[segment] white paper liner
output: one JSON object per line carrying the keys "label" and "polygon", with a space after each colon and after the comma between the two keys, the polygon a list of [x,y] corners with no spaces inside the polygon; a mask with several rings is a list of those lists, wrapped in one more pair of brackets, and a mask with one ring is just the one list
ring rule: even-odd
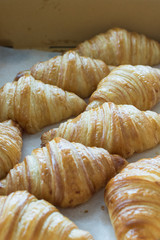
{"label": "white paper liner", "polygon": [[[74,208],[66,209],[59,209],[62,213],[76,223],[79,228],[90,232],[96,240],[116,240],[116,239],[112,225],[111,225],[107,209],[104,202],[104,188],[97,193],[86,203]],[[40,51],[36,50],[18,50],[2,47],[0,47],[0,87],[2,87],[5,83],[13,81],[13,80],[17,73],[21,71],[30,69],[32,65],[40,61],[44,61],[49,59],[59,54],[57,53]],[[50,126],[43,129],[42,132],[32,135],[26,134],[26,132],[23,136],[23,148],[21,162],[25,156],[30,154],[33,149],[40,147],[41,142],[40,139],[42,133],[54,127],[59,127],[59,123],[54,125]],[[135,154],[127,160],[130,162],[134,162],[142,158],[153,157],[160,154],[160,147],[159,145],[153,149],[144,152],[139,154]],[[152,110],[160,113],[160,102]]]}

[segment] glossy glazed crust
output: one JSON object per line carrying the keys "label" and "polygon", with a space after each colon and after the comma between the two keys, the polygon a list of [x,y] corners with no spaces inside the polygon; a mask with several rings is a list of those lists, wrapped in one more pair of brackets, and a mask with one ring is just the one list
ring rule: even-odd
{"label": "glossy glazed crust", "polygon": [[62,137],[70,141],[79,142],[87,146],[94,146],[101,147],[108,150],[111,153],[118,154],[126,158],[130,156],[135,152],[141,152],[148,149],[153,147],[160,142],[160,115],[154,112],[150,111],[141,111],[131,105],[116,105],[113,103],[105,103],[99,107],[85,112],[81,114],[76,118],[68,121],[64,123],[60,124],[59,128],[55,128],[43,134],[41,138],[43,145],[55,137]]}
{"label": "glossy glazed crust", "polygon": [[150,39],[143,35],[137,33],[129,32],[124,29],[118,28],[114,28],[104,33],[100,34],[87,41],[84,42],[77,46],[76,51],[81,55],[87,56],[92,58],[99,59],[103,60],[106,64],[116,65],[115,66],[124,64],[128,64],[137,65],[139,64],[152,66],[160,63],[160,44],[156,41]]}
{"label": "glossy glazed crust", "polygon": [[89,101],[90,103],[86,109],[88,110],[97,107],[101,105],[105,102],[113,102],[116,104],[129,104],[134,106],[141,110],[147,110],[152,108],[155,104],[159,102],[160,98],[160,69],[158,69],[147,66],[137,65],[139,66],[125,65],[121,65],[115,69],[106,77],[99,82],[97,89],[91,96]]}
{"label": "glossy glazed crust", "polygon": [[27,240],[62,240],[93,240],[93,238],[88,232],[84,231],[78,229],[76,225],[67,218],[62,215],[54,206],[43,200],[37,200],[34,196],[30,194],[25,191],[19,191],[14,193],[13,193],[6,197],[2,196],[0,198],[0,236],[1,240],[22,240],[20,239]]}
{"label": "glossy glazed crust", "polygon": [[13,168],[14,165],[18,163],[21,157],[22,143],[22,134],[18,124],[17,124],[11,120],[10,120],[0,123],[0,179],[4,178],[7,174],[11,168]]}
{"label": "glossy glazed crust", "polygon": [[116,155],[110,155],[106,150],[99,148],[90,148],[78,143],[71,143],[64,139],[56,138],[50,142],[43,148],[35,149],[30,156],[26,157],[23,162],[17,165],[12,169],[4,180],[0,181],[0,194],[8,194],[14,191],[21,190],[26,190],[40,199],[42,198],[50,202],[55,205],[63,207],[72,207],[87,201],[94,193],[105,185],[107,181],[123,168],[128,163],[124,159]]}
{"label": "glossy glazed crust", "polygon": [[40,131],[41,128],[48,125],[53,124],[69,117],[73,115],[77,115],[85,109],[86,103],[80,98],[76,95],[72,93],[66,92],[61,89],[57,87],[42,83],[41,81],[37,81],[30,75],[26,74],[17,81],[10,83],[5,84],[0,90],[0,121],[3,121],[9,118],[18,122],[22,128],[26,130],[29,133],[34,133]]}
{"label": "glossy glazed crust", "polygon": [[111,221],[115,230],[116,234],[118,240],[132,240],[130,239],[138,240],[142,239],[149,240],[155,240],[160,239],[160,198],[160,156],[150,159],[143,159],[135,163],[130,164],[120,173],[116,176],[107,184],[105,192],[105,201],[109,211]]}
{"label": "glossy glazed crust", "polygon": [[31,69],[31,75],[36,79],[40,80],[45,83],[55,85],[63,89],[74,93],[83,98],[90,96],[96,88],[101,79],[108,75],[110,71],[108,67],[105,63],[100,60],[97,60],[86,57],[79,56],[76,52],[72,51],[68,51],[62,56],[57,56],[47,61],[38,63],[34,65]]}

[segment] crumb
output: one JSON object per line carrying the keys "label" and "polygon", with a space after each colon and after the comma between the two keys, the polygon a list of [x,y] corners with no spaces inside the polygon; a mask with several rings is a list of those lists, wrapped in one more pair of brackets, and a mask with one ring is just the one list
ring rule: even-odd
{"label": "crumb", "polygon": [[88,213],[88,210],[84,210],[84,213]]}
{"label": "crumb", "polygon": [[104,212],[105,206],[102,205],[101,207],[101,211],[102,209]]}

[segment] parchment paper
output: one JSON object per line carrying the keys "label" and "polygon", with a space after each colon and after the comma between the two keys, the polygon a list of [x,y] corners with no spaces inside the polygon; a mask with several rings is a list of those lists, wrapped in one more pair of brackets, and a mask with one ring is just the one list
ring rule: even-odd
{"label": "parchment paper", "polygon": [[[59,209],[62,213],[76,223],[79,228],[90,232],[96,240],[116,240],[115,234],[110,221],[107,209],[104,203],[104,189],[103,189],[93,196],[93,198],[86,203],[74,208],[66,209]],[[18,50],[2,47],[0,47],[0,88],[6,83],[12,81],[18,72],[29,69],[34,64],[40,61],[45,61],[54,56],[58,55],[58,53],[38,51],[36,50]],[[23,148],[21,162],[25,156],[30,154],[33,149],[40,147],[40,138],[42,133],[54,127],[60,126],[56,124],[51,126],[50,126],[43,129],[42,132],[33,135],[23,134]],[[153,157],[160,154],[160,145],[151,150],[138,154],[134,154],[133,157],[129,158],[128,161],[131,162],[147,157]],[[160,104],[157,104],[152,110],[160,113]]]}

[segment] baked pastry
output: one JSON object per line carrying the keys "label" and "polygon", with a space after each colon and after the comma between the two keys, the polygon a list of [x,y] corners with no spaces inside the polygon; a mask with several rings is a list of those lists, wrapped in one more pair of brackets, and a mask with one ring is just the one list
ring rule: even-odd
{"label": "baked pastry", "polygon": [[160,63],[160,43],[154,40],[150,39],[143,35],[133,32],[129,32],[124,29],[118,28],[113,28],[106,32],[98,35],[89,40],[85,41],[77,46],[76,51],[81,55],[87,56],[92,58],[99,59],[103,60],[106,64],[116,65],[114,66],[125,64],[139,65],[137,64],[146,65],[155,65]]}
{"label": "baked pastry", "polygon": [[142,239],[149,240],[156,240],[160,239],[160,186],[160,156],[154,157],[156,158],[143,159],[137,162],[130,164],[125,168],[107,184],[105,192],[105,201],[108,208],[111,221],[115,230],[116,235],[118,240],[129,240],[133,239],[138,240]]}
{"label": "baked pastry", "polygon": [[107,150],[112,154],[112,153],[120,155],[126,158],[130,156],[135,152],[141,152],[157,145],[160,141],[160,115],[154,112],[150,111],[143,112],[131,105],[116,105],[113,103],[105,103],[97,108],[84,112],[74,119],[68,121],[60,124],[59,128],[54,128],[47,132],[42,135],[42,145],[45,145],[49,141],[55,137],[62,137],[70,141],[79,142],[87,146],[92,146],[101,147]]}
{"label": "baked pastry", "polygon": [[0,239],[3,240],[25,240],[37,240],[35,239],[42,240],[42,239],[49,240],[93,240],[93,237],[87,231],[79,230],[75,224],[67,218],[62,215],[54,206],[47,202],[43,200],[38,200],[32,195],[25,191],[18,191],[7,196],[0,196]]}
{"label": "baked pastry", "polygon": [[21,157],[22,141],[22,135],[20,127],[16,123],[11,120],[10,120],[0,123],[0,179],[4,178],[7,174],[11,168],[13,168],[14,165],[18,163]]}
{"label": "baked pastry", "polygon": [[[105,63],[100,60],[97,60],[86,57],[79,56],[76,52],[72,51],[68,51],[62,56],[57,56],[47,61],[38,63],[31,68],[30,73],[34,78],[40,80],[45,83],[58,86],[63,89],[74,93],[83,98],[89,97],[93,92],[96,88],[101,79],[108,75],[110,71],[109,67]],[[20,77],[24,73],[22,72],[17,75],[16,80]],[[28,71],[24,71],[25,74]]]}
{"label": "baked pastry", "polygon": [[147,66],[137,65],[139,66],[125,65],[121,65],[115,69],[106,77],[99,82],[97,89],[91,96],[89,102],[91,103],[87,106],[87,110],[97,107],[101,105],[105,102],[113,102],[116,104],[128,104],[133,105],[142,110],[147,110],[152,108],[160,99],[160,69],[158,69]]}
{"label": "baked pastry", "polygon": [[33,150],[31,155],[26,157],[22,163],[16,165],[9,173],[6,178],[0,181],[0,195],[7,195],[13,191],[22,190],[26,190],[40,199],[44,199],[55,205],[63,207],[73,207],[87,201],[94,193],[105,185],[107,181],[122,169],[127,163],[123,158],[116,155],[110,155],[106,150],[99,148],[90,148],[78,143],[71,143],[66,140],[60,138],[56,138],[48,143],[46,147]]}
{"label": "baked pastry", "polygon": [[29,133],[34,133],[40,131],[41,128],[48,125],[56,123],[73,115],[77,115],[83,111],[87,104],[80,98],[76,95],[72,93],[66,92],[59,88],[55,86],[48,85],[36,80],[30,75],[27,74],[22,77],[16,82],[8,83],[3,86],[0,90],[0,122],[9,119],[14,120],[19,123],[21,127]]}

